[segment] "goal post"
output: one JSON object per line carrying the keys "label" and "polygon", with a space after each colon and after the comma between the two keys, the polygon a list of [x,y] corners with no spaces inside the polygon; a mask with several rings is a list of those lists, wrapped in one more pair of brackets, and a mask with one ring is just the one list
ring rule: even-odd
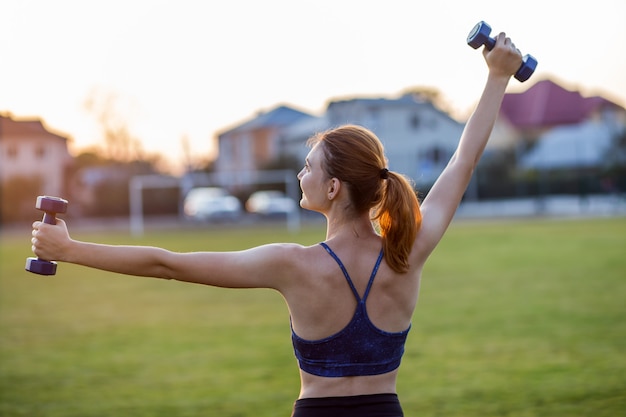
{"label": "goal post", "polygon": [[[291,170],[239,170],[214,173],[194,173],[180,178],[162,175],[141,175],[131,178],[129,185],[130,231],[133,236],[140,236],[144,234],[143,190],[179,187],[183,197],[191,188],[206,186],[215,186],[230,189],[237,187],[278,183],[285,184],[285,191],[287,196],[298,202],[299,188],[296,171]],[[290,232],[300,231],[301,223],[300,209],[296,209],[288,214],[286,219],[287,227]],[[180,205],[178,216],[182,216]]]}
{"label": "goal post", "polygon": [[140,175],[132,177],[129,183],[129,191],[130,231],[133,236],[142,236],[144,232],[143,197],[143,190],[150,189],[171,188],[180,186],[180,179],[173,177],[158,175]]}

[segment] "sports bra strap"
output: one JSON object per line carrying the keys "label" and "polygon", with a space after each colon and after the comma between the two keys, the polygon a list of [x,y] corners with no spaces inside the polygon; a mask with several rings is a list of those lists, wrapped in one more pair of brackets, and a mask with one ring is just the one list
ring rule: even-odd
{"label": "sports bra strap", "polygon": [[371,274],[365,293],[364,292],[363,300],[366,300],[367,298],[380,265],[383,258],[383,250],[381,247],[381,249],[374,267]]}
{"label": "sports bra strap", "polygon": [[355,297],[358,302],[364,301],[366,300],[382,260],[383,256],[383,250],[381,249],[375,265],[371,274],[370,278],[363,296],[363,298],[360,297],[345,267],[342,262],[339,258],[325,242],[321,242],[320,244],[333,258],[337,263],[341,269]]}

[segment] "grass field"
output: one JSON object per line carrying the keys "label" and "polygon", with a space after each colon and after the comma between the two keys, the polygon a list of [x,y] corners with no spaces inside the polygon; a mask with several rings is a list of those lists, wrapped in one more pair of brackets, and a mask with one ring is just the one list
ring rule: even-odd
{"label": "grass field", "polygon": [[[618,417],[626,414],[626,218],[592,220],[492,222],[455,222],[428,263],[423,278],[422,289],[399,379],[399,394],[407,417],[430,416],[462,417],[509,416]],[[269,290],[230,290],[104,273],[62,263],[56,277],[40,277],[23,271],[24,260],[30,253],[29,232],[22,237],[4,236],[0,244],[0,416],[57,417],[147,416],[151,417],[240,416],[289,416],[300,385],[291,346],[287,309],[279,295]],[[295,241],[310,245],[323,239],[323,229],[315,226],[295,235],[278,228],[150,232],[139,240],[120,233],[78,234],[74,237],[110,243],[154,244],[178,251],[239,249],[271,241]]]}

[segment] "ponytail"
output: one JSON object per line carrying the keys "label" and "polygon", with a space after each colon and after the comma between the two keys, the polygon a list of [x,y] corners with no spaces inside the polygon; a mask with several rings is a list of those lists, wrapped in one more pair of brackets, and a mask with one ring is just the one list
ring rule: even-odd
{"label": "ponytail", "polygon": [[421,224],[422,218],[416,194],[411,184],[403,175],[390,171],[386,173],[386,185],[382,199],[372,219],[378,223],[379,231],[383,240],[383,249],[386,262],[395,272],[406,272],[409,267],[408,258]]}

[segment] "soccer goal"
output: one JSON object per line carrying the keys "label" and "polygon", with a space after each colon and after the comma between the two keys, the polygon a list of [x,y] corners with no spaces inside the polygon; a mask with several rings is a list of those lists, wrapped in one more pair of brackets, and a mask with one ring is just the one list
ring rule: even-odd
{"label": "soccer goal", "polygon": [[[299,202],[299,188],[296,171],[291,170],[240,170],[205,174],[201,173],[188,174],[182,177],[175,177],[160,175],[141,175],[133,177],[129,183],[130,232],[134,236],[143,236],[145,227],[143,195],[144,190],[179,187],[180,191],[183,198],[189,190],[196,187],[211,186],[223,187],[230,190],[238,187],[242,187],[265,184],[285,184],[286,195],[295,201]],[[301,223],[300,210],[294,210],[286,216],[287,229],[292,232],[300,231]],[[182,218],[182,208],[179,204],[179,217]]]}

